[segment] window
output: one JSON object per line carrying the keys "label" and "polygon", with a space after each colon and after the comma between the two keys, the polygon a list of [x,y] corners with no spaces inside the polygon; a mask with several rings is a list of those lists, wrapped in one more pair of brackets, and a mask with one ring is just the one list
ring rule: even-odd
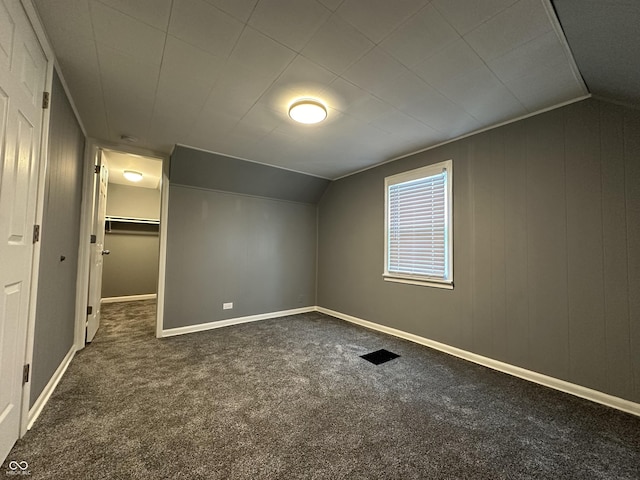
{"label": "window", "polygon": [[385,265],[383,277],[388,281],[423,285],[453,289],[453,251],[452,188],[453,180],[451,159],[443,162],[391,176],[385,179]]}

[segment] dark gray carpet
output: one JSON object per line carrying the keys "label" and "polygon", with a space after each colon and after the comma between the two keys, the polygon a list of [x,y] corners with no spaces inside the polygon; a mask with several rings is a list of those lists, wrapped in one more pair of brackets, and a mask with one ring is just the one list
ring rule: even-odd
{"label": "dark gray carpet", "polygon": [[[154,303],[144,302],[104,305],[103,324],[94,342],[78,354],[33,429],[13,448],[0,473],[4,474],[11,460],[28,462],[32,478],[53,479],[563,479],[640,479],[640,418],[505,375],[423,347],[316,313],[276,319],[161,340],[154,339]],[[402,356],[378,366],[363,360],[360,355],[384,348]]]}

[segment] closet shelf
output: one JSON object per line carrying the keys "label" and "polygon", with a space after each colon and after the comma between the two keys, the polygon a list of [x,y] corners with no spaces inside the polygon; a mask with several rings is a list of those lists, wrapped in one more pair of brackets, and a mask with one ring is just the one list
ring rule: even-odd
{"label": "closet shelf", "polygon": [[114,222],[130,223],[149,224],[153,224],[157,225],[160,223],[159,219],[152,219],[140,218],[126,217],[110,216],[106,216],[104,220]]}
{"label": "closet shelf", "polygon": [[109,234],[154,235],[159,235],[159,220],[141,218],[127,217],[105,216],[105,233]]}

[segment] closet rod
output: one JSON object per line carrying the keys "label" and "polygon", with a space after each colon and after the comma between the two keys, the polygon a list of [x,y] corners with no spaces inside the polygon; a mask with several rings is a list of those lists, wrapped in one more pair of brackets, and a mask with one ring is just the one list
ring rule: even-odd
{"label": "closet rod", "polygon": [[120,222],[132,223],[149,224],[158,224],[161,222],[157,219],[136,218],[130,217],[105,216],[105,221]]}

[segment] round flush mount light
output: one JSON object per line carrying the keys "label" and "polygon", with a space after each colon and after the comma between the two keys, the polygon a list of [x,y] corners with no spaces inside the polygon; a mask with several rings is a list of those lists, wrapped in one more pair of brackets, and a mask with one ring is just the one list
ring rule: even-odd
{"label": "round flush mount light", "polygon": [[326,119],[327,115],[326,107],[320,102],[313,99],[301,99],[292,104],[289,109],[289,116],[294,120],[300,123],[309,124],[313,124],[318,123]]}
{"label": "round flush mount light", "polygon": [[125,170],[123,174],[126,179],[132,182],[138,182],[142,180],[143,176],[143,174],[137,171]]}

